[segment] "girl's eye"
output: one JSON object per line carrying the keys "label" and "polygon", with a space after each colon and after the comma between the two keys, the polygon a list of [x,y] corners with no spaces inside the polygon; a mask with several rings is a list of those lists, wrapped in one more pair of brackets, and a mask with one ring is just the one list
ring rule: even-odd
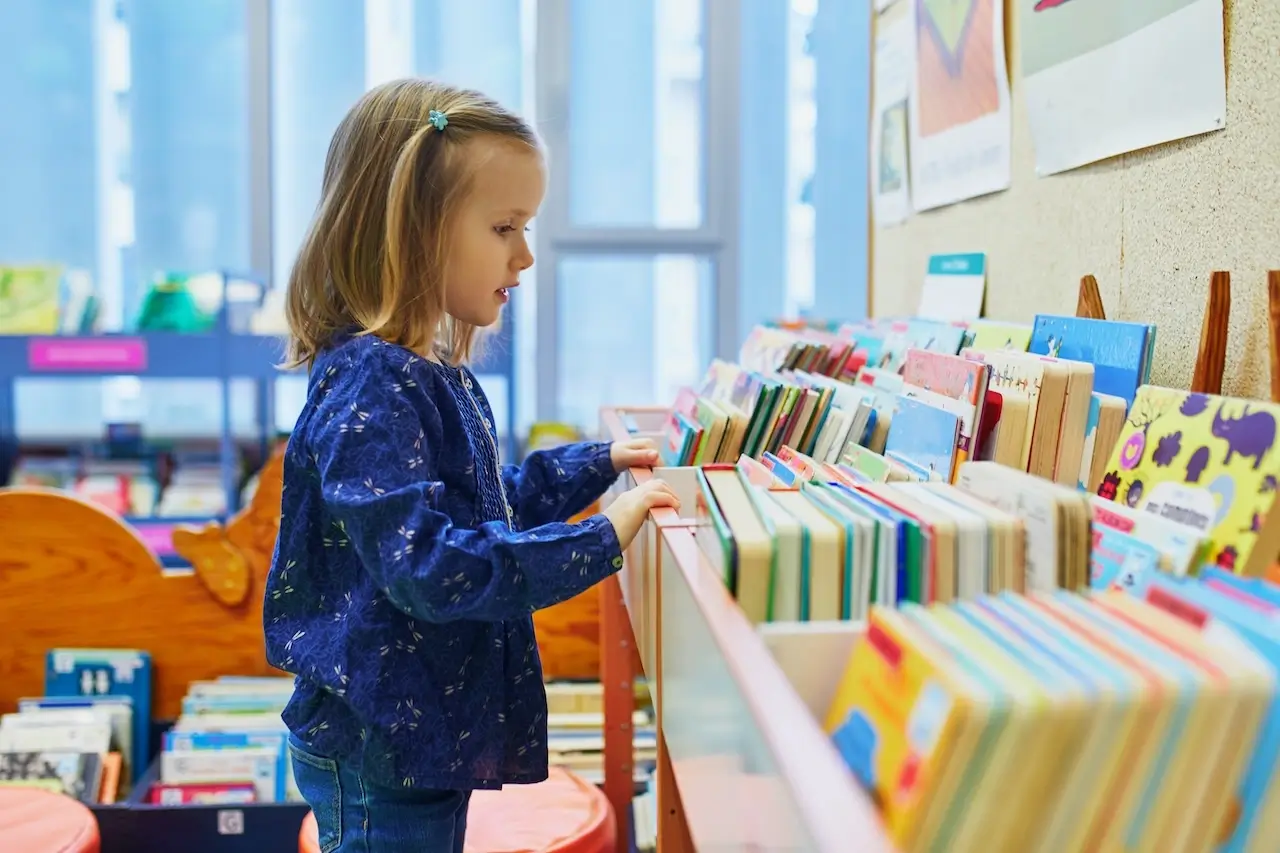
{"label": "girl's eye", "polygon": [[511,232],[515,230],[514,226],[507,224],[499,225],[494,228],[495,232],[499,234],[506,234]]}

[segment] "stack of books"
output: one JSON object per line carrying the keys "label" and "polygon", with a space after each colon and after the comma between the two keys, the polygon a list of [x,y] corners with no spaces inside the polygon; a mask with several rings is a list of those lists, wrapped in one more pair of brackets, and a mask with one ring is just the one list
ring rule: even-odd
{"label": "stack of books", "polygon": [[[604,699],[602,685],[598,682],[555,681],[546,685],[548,704],[548,748],[550,765],[567,769],[591,783],[602,783],[604,776]],[[631,721],[634,748],[633,757],[636,781],[644,783],[656,761],[657,739],[647,686],[638,682],[635,691],[636,705]]]}
{"label": "stack of books", "polygon": [[295,785],[287,747],[287,730],[280,716],[293,690],[292,677],[241,677],[225,676],[215,680],[192,682],[183,701],[181,716],[163,737],[158,776],[151,786],[146,799],[157,805],[301,802],[301,797]]}
{"label": "stack of books", "polygon": [[49,650],[46,660],[45,696],[20,698],[17,712],[0,716],[0,785],[34,786],[62,793],[88,804],[110,804],[127,795],[145,768],[150,723],[151,663],[148,653],[129,649],[58,649]]}

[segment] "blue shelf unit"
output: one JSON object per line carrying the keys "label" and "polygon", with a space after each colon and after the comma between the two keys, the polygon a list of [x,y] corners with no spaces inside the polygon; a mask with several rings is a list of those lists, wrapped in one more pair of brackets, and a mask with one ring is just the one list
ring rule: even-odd
{"label": "blue shelf unit", "polygon": [[[20,452],[15,405],[16,383],[24,379],[79,378],[130,376],[142,379],[217,379],[221,403],[221,421],[217,428],[221,474],[228,515],[239,510],[240,473],[236,468],[236,439],[232,427],[232,381],[250,380],[255,384],[257,434],[264,460],[276,435],[275,380],[290,374],[281,369],[285,346],[282,338],[239,333],[229,328],[223,311],[212,331],[205,333],[152,332],[85,336],[0,336],[0,486],[8,482],[14,462]],[[485,344],[483,360],[472,368],[483,381],[488,376],[505,380],[506,428],[501,450],[505,460],[515,459],[514,420],[515,394],[512,321],[507,314],[500,332]],[[127,519],[152,546],[160,552],[171,528],[178,524],[198,524],[221,519],[156,517]],[[170,569],[185,566],[177,555],[161,553],[162,563]],[[135,440],[145,445],[147,439],[144,434]]]}

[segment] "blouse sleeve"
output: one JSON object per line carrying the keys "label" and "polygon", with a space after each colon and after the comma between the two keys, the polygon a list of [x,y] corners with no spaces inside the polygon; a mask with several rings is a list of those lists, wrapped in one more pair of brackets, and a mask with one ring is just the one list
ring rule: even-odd
{"label": "blouse sleeve", "polygon": [[531,453],[521,466],[505,466],[503,473],[508,498],[520,527],[525,529],[552,522],[563,521],[581,512],[599,498],[611,486],[618,476],[613,467],[609,441],[571,444]]}
{"label": "blouse sleeve", "polygon": [[308,444],[319,474],[322,497],[336,527],[344,533],[365,568],[395,606],[422,619],[438,622],[463,619],[493,621],[515,618],[571,598],[620,568],[622,561],[617,535],[608,519],[599,514],[580,524],[542,524],[515,534],[500,522],[483,523],[475,530],[457,528],[440,508],[444,487],[431,468],[424,419],[436,406],[422,388],[401,383],[390,367],[352,374],[344,393],[331,393],[319,413]]}

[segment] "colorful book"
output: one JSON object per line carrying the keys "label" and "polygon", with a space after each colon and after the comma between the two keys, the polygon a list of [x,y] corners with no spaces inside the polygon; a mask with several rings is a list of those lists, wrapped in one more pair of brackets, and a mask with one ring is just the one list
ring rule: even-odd
{"label": "colorful book", "polygon": [[1280,514],[1273,513],[1280,467],[1276,443],[1280,405],[1189,392],[1144,385],[1137,394],[1098,492],[1102,497],[1185,524],[1204,533],[1209,542],[1209,562],[1244,575],[1262,576],[1280,552]]}

